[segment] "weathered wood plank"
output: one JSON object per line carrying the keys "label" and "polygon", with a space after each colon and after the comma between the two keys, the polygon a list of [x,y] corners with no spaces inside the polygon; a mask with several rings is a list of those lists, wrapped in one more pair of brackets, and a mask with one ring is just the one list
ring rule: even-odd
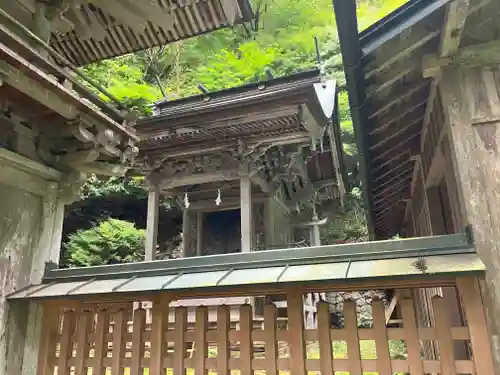
{"label": "weathered wood plank", "polygon": [[266,364],[265,368],[266,374],[271,375],[278,375],[279,373],[277,365],[278,354],[278,350],[276,330],[277,309],[274,304],[269,303],[264,306],[264,319],[265,351],[265,358]]}
{"label": "weathered wood plank", "polygon": [[344,301],[344,312],[345,326],[346,332],[345,339],[347,346],[348,357],[349,367],[349,375],[362,375],[361,356],[359,341],[357,320],[356,303],[353,301]]}
{"label": "weathered wood plank", "polygon": [[253,375],[252,365],[253,349],[253,343],[251,335],[252,333],[252,320],[253,316],[252,310],[252,306],[248,304],[240,306],[240,375]]}
{"label": "weathered wood plank", "polygon": [[164,375],[163,358],[166,352],[165,332],[167,332],[169,311],[169,302],[168,298],[164,297],[162,298],[158,298],[153,302],[152,323],[152,328],[151,349],[149,375]]}
{"label": "weathered wood plank", "polygon": [[207,353],[207,341],[208,319],[208,310],[205,306],[201,306],[196,308],[196,314],[195,337],[195,357],[196,361],[195,374],[198,375],[207,375],[208,371],[205,366]]}
{"label": "weathered wood plank", "polygon": [[145,346],[144,341],[144,334],[146,319],[146,312],[143,308],[139,308],[134,311],[133,322],[132,343],[132,347],[130,371],[130,375],[143,375],[141,366],[141,362],[144,357]]}
{"label": "weathered wood plank", "polygon": [[409,371],[412,375],[424,375],[423,363],[421,359],[419,339],[414,307],[413,300],[411,299],[402,299],[400,302],[403,319],[405,338],[408,353]]}
{"label": "weathered wood plank", "polygon": [[92,362],[92,375],[106,375],[106,369],[103,363],[105,358],[107,354],[108,347],[108,343],[105,339],[105,335],[109,332],[110,314],[106,311],[99,311],[97,314],[97,319],[95,332],[94,337],[95,346],[94,349],[94,356]]}
{"label": "weathered wood plank", "polygon": [[175,310],[175,328],[173,336],[174,342],[174,347],[173,370],[174,374],[185,374],[185,367],[184,363],[186,350],[185,336],[185,332],[187,328],[187,312],[186,308],[182,307],[176,307]]}
{"label": "weathered wood plank", "polygon": [[229,340],[230,320],[229,314],[229,310],[227,306],[219,306],[217,310],[217,371],[218,375],[230,375],[229,364],[230,353]]}
{"label": "weathered wood plank", "polygon": [[453,341],[451,334],[451,323],[450,325],[451,318],[448,312],[447,305],[447,301],[443,298],[439,296],[434,296],[432,299],[432,306],[434,311],[435,323],[436,327],[435,327],[439,349],[439,355],[441,367],[441,375],[455,375],[457,374],[455,366]]}
{"label": "weathered wood plank", "polygon": [[75,375],[87,375],[87,367],[85,366],[87,357],[89,352],[89,348],[88,335],[91,330],[91,327],[93,315],[89,312],[84,312],[79,314],[77,326],[76,352],[75,367]]}
{"label": "weathered wood plank", "polygon": [[69,360],[72,356],[73,347],[73,343],[72,339],[75,328],[76,320],[76,313],[72,311],[68,311],[63,313],[62,318],[62,330],[60,340],[59,339],[60,347],[58,365],[58,370],[62,373],[69,373],[70,370],[69,365]]}
{"label": "weathered wood plank", "polygon": [[125,346],[125,342],[123,339],[124,334],[127,328],[127,313],[125,310],[121,310],[113,314],[113,346],[111,364],[111,375],[119,375],[122,370],[122,363],[124,356]]}
{"label": "weathered wood plank", "polygon": [[304,336],[304,319],[302,290],[297,289],[295,290],[290,290],[287,294],[288,327],[288,330],[294,334],[291,334],[289,339],[291,355],[291,367],[293,370],[293,375],[307,375],[306,366],[306,354]]}
{"label": "weathered wood plank", "polygon": [[493,364],[493,357],[490,339],[490,333],[488,329],[484,308],[481,289],[477,278],[458,278],[457,285],[461,298],[467,319],[471,342],[473,359],[476,372],[476,375],[481,375],[494,374],[495,370]]}
{"label": "weathered wood plank", "polygon": [[317,315],[318,337],[320,356],[320,370],[322,375],[334,375],[333,368],[333,355],[331,335],[331,320],[329,308],[329,304],[325,301],[321,301],[317,303]]}

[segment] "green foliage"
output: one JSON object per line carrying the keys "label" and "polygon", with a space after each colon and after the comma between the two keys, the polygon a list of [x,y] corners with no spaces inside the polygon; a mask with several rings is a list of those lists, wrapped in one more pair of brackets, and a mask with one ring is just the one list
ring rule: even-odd
{"label": "green foliage", "polygon": [[345,197],[345,209],[343,213],[336,214],[328,220],[327,224],[322,227],[320,231],[321,237],[322,244],[350,243],[353,242],[363,242],[368,240],[368,235],[365,214],[363,208],[363,200],[361,192],[359,188],[354,188],[352,192]]}
{"label": "green foliage", "polygon": [[[88,181],[84,187],[81,200],[74,203],[67,207],[65,217],[63,231],[63,243],[68,244],[72,234],[84,230],[91,230],[112,218],[132,223],[138,228],[145,228],[147,219],[147,192],[142,179],[136,178],[132,179],[115,177],[104,180],[99,179],[93,176]],[[182,224],[180,212],[166,200],[162,200],[159,211],[159,229],[158,240],[160,253],[168,250],[171,240],[179,234]],[[65,245],[62,250],[61,259],[61,267],[75,266],[71,260],[74,247],[69,247]],[[137,258],[136,249],[131,249],[131,258]]]}
{"label": "green foliage", "polygon": [[68,265],[73,267],[123,263],[138,261],[143,259],[144,255],[145,230],[137,229],[133,223],[114,219],[109,220],[101,222],[98,226],[90,229],[80,230],[69,236],[69,241],[64,245],[65,249],[69,255],[68,260]]}

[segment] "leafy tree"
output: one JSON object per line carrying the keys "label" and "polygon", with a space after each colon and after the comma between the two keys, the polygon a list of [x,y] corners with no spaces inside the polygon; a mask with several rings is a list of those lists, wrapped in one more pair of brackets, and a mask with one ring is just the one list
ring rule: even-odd
{"label": "leafy tree", "polygon": [[115,219],[109,219],[90,229],[80,230],[69,236],[69,241],[64,245],[65,249],[69,255],[68,264],[73,267],[84,266],[90,266],[131,262],[140,261],[144,256],[144,251],[145,231],[141,229],[137,229],[133,223]]}

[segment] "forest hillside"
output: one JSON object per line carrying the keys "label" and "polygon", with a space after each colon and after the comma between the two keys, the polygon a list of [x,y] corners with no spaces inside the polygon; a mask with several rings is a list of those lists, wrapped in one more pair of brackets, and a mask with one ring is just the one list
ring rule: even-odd
{"label": "forest hillside", "polygon": [[[141,116],[151,116],[151,104],[162,98],[173,99],[198,94],[200,84],[211,91],[232,87],[265,79],[266,71],[277,77],[317,67],[336,80],[339,87],[346,87],[331,0],[253,0],[252,5],[256,17],[252,22],[165,46],[95,63],[82,68],[83,72],[128,106],[140,112]],[[140,178],[129,177],[100,180],[94,176],[86,183],[81,200],[68,207],[65,217],[61,266],[79,266],[116,263],[138,260],[143,257],[143,244],[146,219],[147,194]],[[366,229],[356,171],[356,151],[346,92],[340,95],[341,124],[345,155],[352,187],[344,213],[330,219],[328,225],[322,228],[322,241],[326,243],[360,241],[366,239]],[[170,201],[164,200],[161,207],[159,238],[159,251],[166,256],[175,256],[175,249],[180,243],[181,213]],[[403,4],[406,0],[358,0],[359,30],[364,29]]]}

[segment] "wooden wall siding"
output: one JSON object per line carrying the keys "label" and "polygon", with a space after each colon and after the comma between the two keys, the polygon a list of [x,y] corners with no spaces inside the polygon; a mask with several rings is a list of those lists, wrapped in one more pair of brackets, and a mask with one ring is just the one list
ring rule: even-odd
{"label": "wooden wall siding", "polygon": [[432,228],[430,220],[429,210],[427,202],[425,184],[423,176],[421,163],[417,163],[416,169],[416,175],[414,187],[412,197],[412,203],[415,225],[415,236],[419,237],[432,235]]}
{"label": "wooden wall siding", "polygon": [[442,106],[439,95],[436,95],[435,102],[428,126],[425,133],[425,137],[423,141],[422,154],[422,163],[424,178],[427,181],[433,163],[438,161],[439,155],[435,155],[438,150],[439,152],[439,144],[445,128],[444,123],[444,118]]}
{"label": "wooden wall siding", "polygon": [[464,203],[459,188],[459,181],[457,178],[456,170],[454,164],[454,158],[453,145],[451,144],[451,140],[449,136],[445,136],[441,144],[442,153],[444,158],[444,162],[446,166],[444,173],[446,188],[451,211],[454,229],[456,233],[463,231],[466,226],[465,211]]}
{"label": "wooden wall siding", "polygon": [[[230,325],[228,306],[218,307],[216,324],[208,324],[206,307],[197,307],[195,323],[187,323],[186,309],[181,307],[173,308],[174,321],[167,322],[168,304],[161,300],[153,303],[151,314],[131,303],[86,304],[82,307],[58,302],[57,309],[47,307],[42,338],[43,348],[40,355],[38,375],[132,375],[237,374],[244,375],[289,373],[293,375],[317,374],[330,375],[343,371],[350,375],[376,372],[380,375],[390,375],[397,372],[419,375],[426,373],[491,375],[491,356],[484,313],[478,291],[478,279],[458,281],[468,317],[469,326],[451,327],[447,303],[439,296],[433,296],[429,307],[435,316],[433,325],[422,326],[417,319],[412,298],[399,301],[403,324],[397,328],[386,327],[383,301],[374,301],[371,306],[373,322],[372,328],[358,328],[359,319],[355,302],[344,301],[344,328],[332,328],[329,304],[323,301],[317,303],[317,323],[315,328],[307,329],[304,325],[302,302],[303,296],[298,289],[287,293],[288,309],[288,325],[278,325],[277,307],[272,304],[265,304],[264,319],[254,324],[250,305],[240,305],[239,323]],[[452,345],[456,340],[466,341],[472,346],[473,358],[455,358]],[[440,348],[440,357],[430,357],[423,348],[426,342]],[[390,348],[399,347],[398,353]]]}

